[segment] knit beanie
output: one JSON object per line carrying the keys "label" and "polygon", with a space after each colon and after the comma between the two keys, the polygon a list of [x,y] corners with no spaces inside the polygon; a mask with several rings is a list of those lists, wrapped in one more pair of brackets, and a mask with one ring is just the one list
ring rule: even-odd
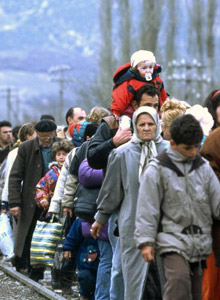
{"label": "knit beanie", "polygon": [[132,68],[136,67],[138,64],[139,63],[143,61],[150,61],[154,63],[156,63],[156,59],[154,55],[151,51],[141,50],[134,52],[131,57],[131,60],[130,58]]}

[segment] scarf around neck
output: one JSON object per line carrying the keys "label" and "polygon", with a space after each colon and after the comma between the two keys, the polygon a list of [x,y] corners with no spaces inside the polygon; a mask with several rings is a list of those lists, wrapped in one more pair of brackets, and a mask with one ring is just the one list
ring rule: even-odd
{"label": "scarf around neck", "polygon": [[[156,145],[162,141],[162,138],[160,134],[160,129],[159,118],[157,112],[154,108],[146,106],[142,106],[144,107],[140,107],[134,112],[132,120],[133,124],[134,132],[132,138],[130,142],[135,144],[139,144],[141,148],[141,152],[139,166],[139,181],[148,163],[151,158],[157,156],[157,152]],[[154,121],[156,125],[156,132],[154,138],[150,141],[144,141],[139,138],[137,130],[136,122],[139,116],[145,113],[146,113],[150,115]]]}

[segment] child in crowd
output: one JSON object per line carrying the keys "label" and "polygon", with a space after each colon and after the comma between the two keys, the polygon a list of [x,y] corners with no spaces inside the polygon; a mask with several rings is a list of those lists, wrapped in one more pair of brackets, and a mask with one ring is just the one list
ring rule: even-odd
{"label": "child in crowd", "polygon": [[[71,141],[65,140],[60,141],[56,142],[52,145],[52,155],[55,161],[50,164],[50,170],[41,179],[38,183],[36,187],[36,194],[35,199],[36,203],[41,209],[48,210],[50,203],[51,199],[53,195],[58,178],[60,174],[61,169],[65,161],[67,155],[74,147]],[[63,275],[61,278],[60,272],[53,268],[51,272],[52,277],[51,284],[53,289],[62,288],[67,293],[68,290],[70,290],[70,286],[72,282],[72,274],[68,274],[72,272],[65,274],[63,271]]]}
{"label": "child in crowd", "polygon": [[125,120],[129,121],[128,117],[131,118],[133,113],[133,109],[130,105],[135,93],[142,85],[147,84],[152,84],[156,86],[160,93],[160,107],[163,103],[167,97],[163,82],[159,76],[162,69],[160,65],[156,63],[156,59],[153,53],[149,51],[143,50],[139,50],[132,54],[130,62],[118,68],[113,75],[114,86],[112,94],[113,101],[110,108],[114,115],[116,115],[118,118],[124,115],[127,117],[122,117],[120,121]]}
{"label": "child in crowd", "polygon": [[71,255],[75,253],[76,257],[76,263],[78,271],[78,281],[80,286],[80,290],[81,300],[94,300],[94,295],[96,283],[96,277],[99,261],[99,252],[98,245],[97,241],[92,238],[90,231],[91,227],[91,223],[85,221],[78,217],[74,222],[67,236],[63,247],[65,259],[70,259]]}
{"label": "child in crowd", "polygon": [[170,128],[171,135],[170,148],[166,150],[150,162],[141,179],[138,200],[136,216],[136,226],[135,237],[137,246],[140,250],[145,261],[153,261],[155,258],[155,250],[163,257],[166,280],[163,298],[165,300],[182,300],[186,299],[195,300],[202,300],[202,278],[206,260],[212,249],[212,218],[220,219],[220,198],[219,200],[220,186],[218,180],[208,162],[201,157],[198,153],[198,149],[203,136],[203,131],[198,121],[191,115],[184,115],[174,120]]}
{"label": "child in crowd", "polygon": [[45,175],[38,183],[36,187],[36,198],[35,196],[36,204],[42,209],[47,210],[49,207],[50,201],[53,195],[53,194],[60,171],[65,161],[65,159],[68,153],[72,150],[74,146],[71,142],[66,140],[61,140],[63,141],[56,142],[53,144],[52,149],[52,155],[55,160],[55,161],[50,164],[50,168],[51,168]]}

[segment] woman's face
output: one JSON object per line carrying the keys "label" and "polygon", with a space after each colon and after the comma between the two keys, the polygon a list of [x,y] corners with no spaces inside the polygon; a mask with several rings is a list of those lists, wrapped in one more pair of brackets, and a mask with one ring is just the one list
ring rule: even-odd
{"label": "woman's face", "polygon": [[156,132],[157,127],[153,119],[149,114],[145,113],[139,116],[136,123],[137,133],[139,138],[144,141],[150,141],[150,140],[154,139]]}

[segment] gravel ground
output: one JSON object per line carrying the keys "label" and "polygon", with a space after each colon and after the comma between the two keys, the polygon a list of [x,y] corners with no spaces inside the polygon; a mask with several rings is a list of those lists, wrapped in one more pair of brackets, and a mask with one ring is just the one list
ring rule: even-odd
{"label": "gravel ground", "polygon": [[[13,300],[17,299],[24,300],[45,300],[49,298],[47,298],[37,292],[37,291],[30,287],[25,285],[14,278],[9,276],[6,274],[1,270],[0,271],[0,300]],[[78,287],[76,283],[72,286],[73,291],[73,295],[69,296],[65,295],[62,294],[62,291],[57,291],[59,295],[67,299],[68,300],[79,300]],[[49,282],[43,280],[41,283],[46,287],[50,289],[51,289]]]}
{"label": "gravel ground", "polygon": [[16,299],[25,300],[35,300],[33,299],[43,300],[47,299],[39,294],[33,289],[24,285],[16,280],[8,276],[0,270],[0,299],[3,300],[12,300]]}

